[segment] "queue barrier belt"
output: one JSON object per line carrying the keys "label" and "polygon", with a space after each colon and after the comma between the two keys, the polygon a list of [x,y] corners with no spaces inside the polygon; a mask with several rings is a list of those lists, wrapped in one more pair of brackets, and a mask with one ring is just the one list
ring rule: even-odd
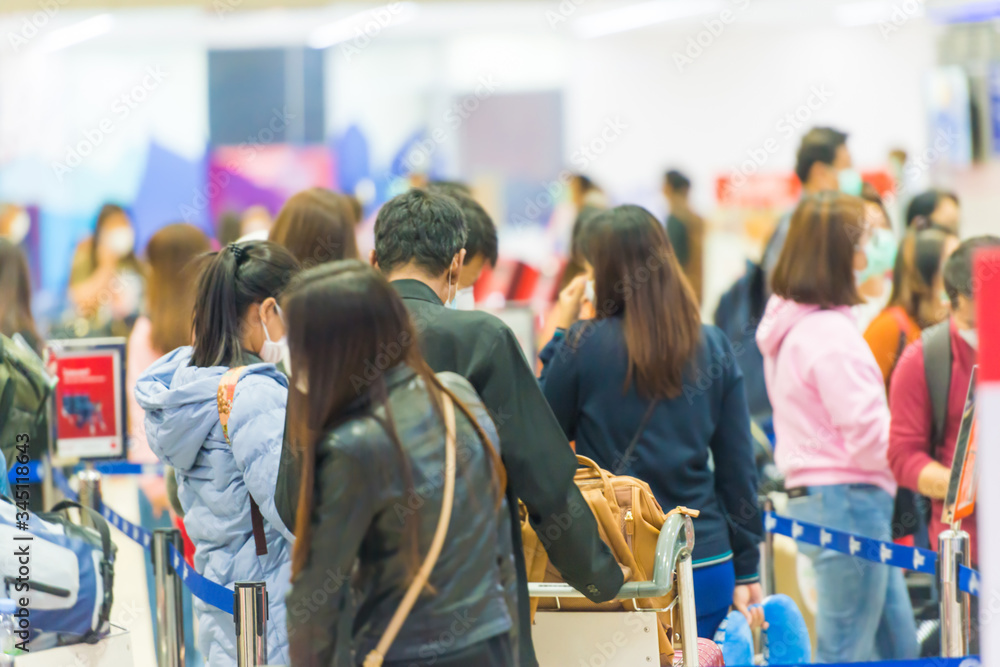
{"label": "queue barrier belt", "polygon": [[[764,518],[766,532],[788,537],[797,541],[877,563],[929,574],[936,574],[938,558],[935,552],[925,549],[886,542],[825,527],[781,516],[769,511]],[[959,565],[959,586],[962,591],[978,596],[980,579],[978,571]]]}
{"label": "queue barrier belt", "polygon": [[[212,606],[232,616],[234,609],[234,591],[208,579],[198,573],[188,564],[183,555],[172,543],[168,546],[173,567],[187,587],[195,597]],[[130,539],[149,551],[152,545],[152,533],[126,520],[105,504],[101,508],[101,513],[109,523]],[[73,500],[78,500],[78,495],[70,486],[65,474],[58,468],[53,468],[53,481],[64,495]],[[140,469],[136,474],[146,474],[146,469]]]}

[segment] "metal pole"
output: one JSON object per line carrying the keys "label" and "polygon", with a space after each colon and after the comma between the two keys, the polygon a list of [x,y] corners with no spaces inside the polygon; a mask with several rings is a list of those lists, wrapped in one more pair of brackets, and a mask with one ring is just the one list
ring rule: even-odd
{"label": "metal pole", "polygon": [[237,582],[235,586],[234,599],[234,619],[236,634],[237,662],[238,667],[255,667],[267,664],[266,621],[268,616],[267,593],[264,582]]}
{"label": "metal pole", "polygon": [[692,561],[690,552],[685,551],[677,562],[677,586],[679,601],[678,601],[681,619],[681,636],[683,663],[683,667],[699,667],[697,623],[693,577]]}
{"label": "metal pole", "polygon": [[971,561],[968,532],[953,529],[942,532],[939,537],[939,562],[941,634],[941,657],[962,657],[968,655],[970,632],[970,607],[968,594],[961,592],[959,588],[958,565],[969,566]]}
{"label": "metal pole", "polygon": [[[87,462],[84,469],[78,474],[79,486],[79,500],[80,504],[90,508],[98,513],[102,513],[101,473],[95,469],[92,462]],[[90,518],[85,513],[81,513],[81,521],[84,526],[96,528]]]}
{"label": "metal pole", "polygon": [[[768,531],[765,534],[760,554],[761,558],[760,573],[762,589],[765,597],[776,593],[776,586],[774,570],[774,534]],[[774,504],[772,499],[768,495],[761,498],[762,509],[763,513],[774,513]]]}
{"label": "metal pole", "polygon": [[179,553],[183,548],[180,531],[172,528],[158,528],[154,530],[152,557],[156,590],[157,658],[158,667],[183,667],[185,663],[185,648],[183,628],[182,580],[174,568],[171,559],[169,545],[173,544]]}

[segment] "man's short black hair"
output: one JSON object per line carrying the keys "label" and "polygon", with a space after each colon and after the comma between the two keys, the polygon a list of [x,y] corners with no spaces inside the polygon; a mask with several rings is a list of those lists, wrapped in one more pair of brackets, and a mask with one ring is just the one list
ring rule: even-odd
{"label": "man's short black hair", "polygon": [[817,162],[832,165],[835,159],[837,150],[840,146],[845,145],[848,137],[847,133],[828,127],[815,127],[805,134],[802,139],[797,154],[795,172],[803,186],[808,180],[812,166]]}
{"label": "man's short black hair", "polygon": [[687,193],[690,190],[691,182],[689,178],[678,170],[670,170],[665,173],[664,180],[671,190],[679,194]]}
{"label": "man's short black hair", "polygon": [[385,274],[411,262],[436,277],[447,271],[455,255],[465,247],[467,234],[463,213],[453,198],[421,189],[412,189],[384,203],[378,214],[374,226],[375,244],[375,256],[380,270]]}
{"label": "man's short black hair", "polygon": [[495,266],[498,258],[498,239],[496,227],[492,219],[482,206],[470,196],[471,190],[453,182],[436,182],[428,185],[428,191],[449,196],[457,203],[463,214],[466,225],[467,236],[465,245],[467,261],[478,255],[483,256],[490,266]]}
{"label": "man's short black hair", "polygon": [[943,277],[946,291],[953,307],[957,307],[959,294],[971,299],[973,293],[973,263],[976,252],[981,249],[1000,247],[1000,237],[991,235],[984,235],[964,240],[949,257],[944,266]]}
{"label": "man's short black hair", "polygon": [[932,189],[915,196],[909,203],[906,210],[906,228],[916,224],[918,228],[925,228],[931,226],[931,217],[942,199],[950,199],[958,206],[959,202],[957,194],[947,191]]}

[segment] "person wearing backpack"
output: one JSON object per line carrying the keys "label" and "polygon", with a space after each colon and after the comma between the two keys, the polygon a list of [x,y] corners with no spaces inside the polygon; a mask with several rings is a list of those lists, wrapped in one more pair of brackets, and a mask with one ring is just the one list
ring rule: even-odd
{"label": "person wearing backpack", "polygon": [[[726,336],[714,326],[701,324],[697,300],[679,264],[663,226],[645,209],[631,204],[603,212],[596,217],[582,249],[588,272],[563,289],[556,312],[557,334],[541,352],[543,392],[568,439],[576,441],[576,451],[616,475],[628,474],[648,483],[661,508],[669,511],[680,505],[701,512],[695,520],[694,581],[699,636],[710,639],[733,605],[756,627],[764,622],[758,605],[763,598],[758,576],[759,546],[763,533],[757,498],[757,479],[743,377]],[[596,317],[577,323],[586,286],[592,275]]]}
{"label": "person wearing backpack", "polygon": [[[939,534],[948,527],[941,522],[943,503],[950,481],[950,472],[973,367],[976,363],[978,343],[974,294],[973,259],[977,250],[1000,246],[1000,236],[980,236],[963,241],[946,262],[944,268],[944,284],[950,303],[950,318],[925,330],[919,339],[907,348],[896,368],[890,385],[889,402],[892,418],[889,441],[889,462],[898,483],[931,499],[930,542],[932,548],[937,549]],[[974,514],[962,522],[962,529],[969,533],[972,561],[978,562],[977,522]]]}
{"label": "person wearing backpack", "polygon": [[[764,315],[764,308],[772,292],[771,280],[789,230],[792,213],[788,212],[780,218],[772,235],[767,242],[760,263],[747,260],[745,273],[723,294],[714,313],[713,322],[725,332],[733,346],[742,351],[736,358],[743,373],[751,416],[758,422],[764,422],[772,416],[772,406],[766,384],[763,357],[756,341],[756,331]],[[848,134],[831,127],[812,127],[802,138],[796,154],[795,174],[801,184],[803,197],[827,191],[840,191],[860,196],[863,185],[860,174],[852,168],[852,158],[847,145]]]}
{"label": "person wearing backpack", "polygon": [[[499,455],[497,429],[470,382],[453,372],[433,373],[414,342],[418,336],[402,299],[379,272],[359,261],[346,260],[303,271],[282,301],[288,318],[292,385],[289,407],[290,440],[301,457],[301,499],[297,509],[292,588],[286,602],[292,667],[371,663],[389,666],[500,667],[516,664],[510,633],[516,606],[516,580],[505,491],[505,470]],[[370,367],[381,370],[370,382],[358,385],[351,380],[367,377]],[[334,659],[354,653],[341,663]]]}
{"label": "person wearing backpack", "polygon": [[[147,444],[162,462],[174,468],[187,531],[196,548],[195,569],[210,580],[230,588],[237,581],[265,581],[268,593],[268,663],[288,663],[284,595],[288,589],[292,535],[279,518],[274,499],[284,427],[288,380],[274,365],[286,359],[285,326],[277,301],[300,266],[286,249],[264,240],[228,245],[214,255],[199,276],[193,321],[194,343],[165,355],[139,377],[134,396],[144,412]],[[232,617],[198,600],[195,605],[199,626],[199,648],[209,667],[229,667],[236,664],[235,632]]]}
{"label": "person wearing backpack", "polygon": [[[881,372],[858,327],[851,308],[861,302],[856,277],[867,267],[866,245],[870,239],[861,199],[833,191],[805,197],[792,217],[786,242],[773,274],[773,293],[757,333],[774,413],[776,464],[784,475],[789,500],[786,514],[795,519],[884,541],[891,540],[891,521],[896,485],[886,457],[890,419]],[[817,600],[816,629],[818,662],[850,662],[915,658],[918,652],[914,617],[902,571],[800,542],[798,550],[812,561],[816,573]]]}

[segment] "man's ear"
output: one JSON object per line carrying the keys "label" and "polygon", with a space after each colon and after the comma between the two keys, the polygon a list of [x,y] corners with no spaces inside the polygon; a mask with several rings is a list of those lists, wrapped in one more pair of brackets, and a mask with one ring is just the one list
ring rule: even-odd
{"label": "man's ear", "polygon": [[369,262],[375,269],[379,269],[378,264],[376,257],[375,249],[371,249],[369,255]]}
{"label": "man's ear", "polygon": [[455,255],[452,262],[451,269],[456,275],[462,270],[466,256],[466,249],[463,248]]}

